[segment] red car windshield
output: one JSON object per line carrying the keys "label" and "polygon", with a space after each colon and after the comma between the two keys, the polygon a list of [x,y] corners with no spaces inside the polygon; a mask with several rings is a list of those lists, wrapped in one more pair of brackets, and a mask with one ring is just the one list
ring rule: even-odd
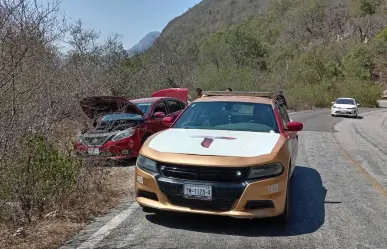
{"label": "red car windshield", "polygon": [[239,102],[221,102],[215,101],[213,102],[200,102],[191,104],[183,114],[176,121],[172,128],[195,129],[226,130],[260,132],[274,132],[279,133],[279,129],[276,120],[272,106],[268,104]]}

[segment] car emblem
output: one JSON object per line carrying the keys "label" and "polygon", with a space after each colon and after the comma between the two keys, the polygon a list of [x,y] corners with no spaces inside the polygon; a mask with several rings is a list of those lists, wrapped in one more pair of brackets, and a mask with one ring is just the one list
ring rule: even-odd
{"label": "car emblem", "polygon": [[192,136],[190,137],[197,138],[203,138],[203,141],[201,142],[201,146],[207,148],[209,148],[212,143],[215,139],[231,140],[235,140],[237,138],[232,137],[216,136],[203,136],[200,135],[196,136]]}
{"label": "car emblem", "polygon": [[93,144],[97,144],[98,143],[98,139],[96,138],[95,137],[92,141]]}

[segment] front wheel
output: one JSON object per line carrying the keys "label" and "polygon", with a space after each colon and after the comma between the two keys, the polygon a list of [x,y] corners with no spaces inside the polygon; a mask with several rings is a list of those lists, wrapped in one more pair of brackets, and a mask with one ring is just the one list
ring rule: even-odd
{"label": "front wheel", "polygon": [[[292,181],[293,177],[288,177],[287,189],[286,194],[285,207],[283,213],[276,217],[275,218],[276,221],[281,224],[285,225],[289,223],[291,216],[291,209],[290,211],[291,205],[291,197]],[[289,173],[288,173],[290,176],[290,167],[291,169],[290,163],[289,168]]]}
{"label": "front wheel", "polygon": [[[290,187],[288,187],[286,195],[285,205],[284,212],[275,218],[276,221],[281,224],[285,224],[289,223],[290,219]],[[290,178],[289,180],[288,185],[290,185]]]}

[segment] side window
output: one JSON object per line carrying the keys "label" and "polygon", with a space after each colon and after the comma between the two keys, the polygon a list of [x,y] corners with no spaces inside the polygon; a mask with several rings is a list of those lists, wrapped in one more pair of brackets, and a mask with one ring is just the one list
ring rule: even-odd
{"label": "side window", "polygon": [[179,104],[181,108],[181,110],[185,109],[186,105],[184,102],[178,101],[177,101]]}
{"label": "side window", "polygon": [[168,114],[166,106],[164,102],[161,102],[157,104],[154,110],[152,115],[157,112],[165,112],[163,113]]}
{"label": "side window", "polygon": [[183,109],[183,108],[180,103],[174,100],[168,100],[168,102],[167,100],[168,106],[170,113],[174,113]]}
{"label": "side window", "polygon": [[277,107],[282,123],[284,129],[286,129],[288,121],[289,123],[290,121],[290,120],[286,111],[281,105],[277,105]]}

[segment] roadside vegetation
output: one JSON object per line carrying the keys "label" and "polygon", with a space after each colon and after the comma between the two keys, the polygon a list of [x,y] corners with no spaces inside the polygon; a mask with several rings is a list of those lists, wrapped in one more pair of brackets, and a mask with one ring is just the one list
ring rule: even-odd
{"label": "roadside vegetation", "polygon": [[59,2],[24,0],[0,0],[0,215],[0,248],[54,248],[95,217],[117,204],[120,199],[131,194],[131,172],[126,168],[113,168],[104,163],[81,160],[71,156],[71,144],[79,132],[90,123],[79,107],[79,99],[94,95],[116,95],[134,98],[147,96],[156,89],[175,87],[202,88],[206,90],[221,90],[230,87],[234,90],[274,91],[283,89],[291,108],[297,109],[328,106],[335,97],[353,96],[364,106],[373,106],[386,86],[387,74],[387,49],[386,2],[379,0],[271,0],[255,1],[247,0],[203,1],[169,24],[154,45],[144,53],[130,58],[118,34],[100,42],[98,32],[84,28],[82,21],[72,21],[61,15]]}
{"label": "roadside vegetation", "polygon": [[364,106],[374,106],[381,93],[386,87],[386,49],[387,45],[386,34],[386,21],[387,15],[386,2],[379,0],[274,0],[268,1],[226,0],[220,2],[204,1],[170,23],[162,33],[158,42],[143,58],[149,57],[154,58],[157,53],[161,61],[169,66],[160,69],[163,77],[155,77],[170,86],[188,86],[214,90],[230,87],[234,90],[276,90],[283,89],[293,109],[316,107],[327,107],[337,97],[354,97]]}

